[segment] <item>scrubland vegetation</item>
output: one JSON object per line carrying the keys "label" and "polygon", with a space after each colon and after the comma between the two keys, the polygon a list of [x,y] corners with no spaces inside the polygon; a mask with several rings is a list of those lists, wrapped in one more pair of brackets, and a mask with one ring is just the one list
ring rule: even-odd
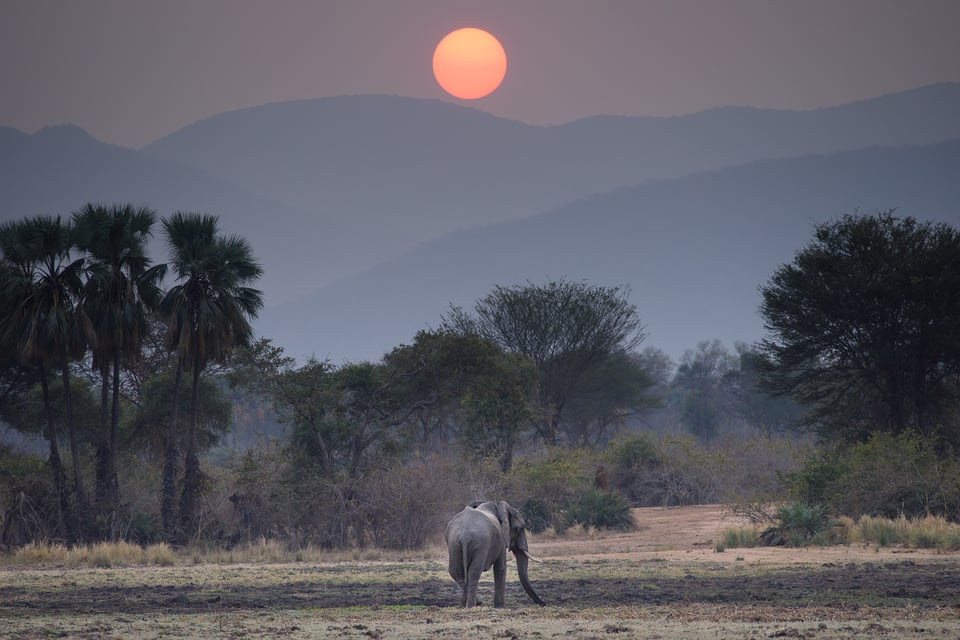
{"label": "scrubland vegetation", "polygon": [[[36,217],[2,225],[1,415],[22,446],[0,445],[0,541],[6,549],[96,548],[97,542],[128,543],[143,549],[232,550],[261,540],[297,554],[310,549],[420,549],[434,541],[449,514],[476,497],[507,497],[525,513],[531,531],[562,534],[567,528],[630,529],[632,507],[723,503],[756,522],[758,544],[793,545],[866,535],[865,518],[949,524],[960,519],[960,469],[954,451],[960,442],[960,295],[960,234],[946,225],[923,224],[888,213],[846,216],[816,228],[811,244],[775,272],[761,294],[770,337],[755,346],[701,342],[676,362],[645,343],[641,314],[627,287],[564,281],[496,287],[471,309],[452,308],[435,329],[421,332],[374,363],[295,362],[265,338],[255,341],[250,323],[261,305],[255,253],[243,239],[220,236],[216,217],[181,212],[159,222],[170,248],[170,264],[153,265],[143,249],[158,216],[148,209],[88,204],[68,219]],[[950,534],[939,532],[937,545],[950,549]]]}
{"label": "scrubland vegetation", "polygon": [[[755,548],[810,549],[817,544],[930,550],[948,554],[960,548],[960,233],[891,214],[850,215],[816,228],[813,239],[761,289],[769,338],[753,346],[702,341],[676,362],[645,343],[641,308],[656,301],[630,301],[628,287],[566,281],[496,287],[472,309],[455,309],[375,363],[294,362],[267,338],[254,340],[251,324],[262,302],[253,250],[242,238],[220,236],[216,217],[182,212],[160,222],[171,250],[169,265],[152,265],[143,249],[157,216],[148,209],[88,205],[69,219],[38,217],[0,226],[0,416],[9,427],[0,446],[0,590],[17,620],[19,637],[119,633],[127,638],[234,633],[239,636],[516,636],[633,633],[651,623],[668,637],[731,637],[757,632],[832,637],[874,632],[901,638],[937,632],[956,622],[957,612],[936,590],[955,584],[956,566],[885,560],[881,566],[807,566],[803,571],[731,564],[722,560],[550,558],[535,577],[564,609],[531,615],[522,623],[498,614],[494,627],[439,607],[453,602],[438,537],[449,517],[474,498],[506,498],[523,513],[532,536],[592,541],[638,534],[635,508],[722,504],[741,524],[717,531],[709,553],[738,549],[735,564]],[[104,619],[84,612],[88,589],[108,577],[124,583],[113,596],[101,589]],[[896,628],[868,623],[862,606],[892,613]],[[817,627],[766,627],[762,620],[805,620],[812,611]],[[248,582],[223,567],[255,566]],[[131,623],[125,616],[155,620],[154,626]],[[40,596],[57,581],[56,599]]]}

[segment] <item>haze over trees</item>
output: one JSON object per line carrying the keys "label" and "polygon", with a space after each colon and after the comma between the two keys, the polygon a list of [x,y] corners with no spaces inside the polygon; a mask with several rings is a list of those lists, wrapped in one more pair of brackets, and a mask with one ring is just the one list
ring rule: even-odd
{"label": "haze over trees", "polygon": [[[628,287],[566,280],[495,286],[468,311],[454,305],[434,330],[422,330],[375,362],[296,361],[266,338],[255,339],[250,322],[263,305],[255,285],[263,271],[246,239],[221,234],[216,216],[178,212],[160,222],[170,252],[168,265],[152,265],[143,248],[156,220],[152,210],[89,204],[68,220],[30,217],[0,226],[0,342],[0,417],[24,434],[43,433],[47,450],[45,468],[30,454],[0,446],[2,544],[15,545],[37,540],[77,543],[101,539],[222,544],[275,536],[290,545],[416,547],[426,543],[449,508],[478,497],[509,492],[535,527],[628,526],[630,505],[804,500],[841,513],[956,514],[960,503],[960,465],[955,460],[960,338],[960,235],[951,227],[883,213],[846,215],[816,228],[811,243],[775,271],[762,291],[769,337],[757,346],[704,340],[674,364],[664,352],[643,345],[644,328]],[[216,447],[226,432],[240,419],[281,428],[245,450]]]}
{"label": "haze over trees", "polygon": [[[570,438],[572,444],[592,440],[585,430],[595,417],[601,423],[613,419],[611,415],[589,416],[578,425],[573,426],[567,416],[572,406],[580,402],[583,411],[589,395],[615,391],[610,382],[629,380],[632,388],[622,390],[634,406],[643,405],[641,390],[651,384],[637,369],[637,364],[627,357],[643,340],[642,327],[635,306],[628,302],[629,288],[593,286],[583,282],[556,281],[541,285],[531,284],[512,287],[497,286],[476,304],[472,315],[455,306],[444,322],[462,334],[476,334],[498,345],[507,352],[520,355],[532,363],[538,375],[539,417],[535,429],[546,446],[557,445],[562,425],[581,434]],[[626,408],[619,404],[609,407],[610,414]]]}
{"label": "haze over trees", "polygon": [[[255,240],[266,303],[254,327],[301,362],[311,355],[335,361],[376,360],[454,305],[468,308],[495,284],[508,285],[564,276],[604,285],[628,283],[641,309],[648,340],[677,360],[700,340],[718,338],[727,345],[762,338],[758,285],[809,236],[812,224],[858,206],[870,211],[895,205],[921,218],[957,224],[960,84],[950,82],[810,112],[726,107],[674,118],[596,117],[556,126],[533,127],[452,104],[387,96],[354,96],[273,104],[214,116],[138,150],[100,143],[74,126],[52,127],[30,134],[0,127],[0,220],[32,213],[67,211],[88,200],[147,203],[159,211],[192,210],[218,212],[224,230]],[[292,255],[310,255],[312,268],[308,279]],[[160,259],[166,252],[157,233],[150,254]]]}

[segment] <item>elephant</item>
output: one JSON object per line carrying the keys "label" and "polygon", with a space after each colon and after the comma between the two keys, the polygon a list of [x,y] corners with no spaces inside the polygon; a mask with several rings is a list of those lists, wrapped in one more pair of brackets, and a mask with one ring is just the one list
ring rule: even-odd
{"label": "elephant", "polygon": [[476,607],[478,585],[481,574],[492,566],[494,570],[494,607],[505,607],[505,593],[507,550],[512,551],[516,560],[520,581],[527,595],[536,603],[544,607],[545,603],[535,592],[529,582],[527,573],[528,561],[534,558],[529,554],[524,521],[519,511],[504,501],[474,502],[453,517],[448,524],[445,535],[449,554],[449,573],[461,588],[461,607]]}

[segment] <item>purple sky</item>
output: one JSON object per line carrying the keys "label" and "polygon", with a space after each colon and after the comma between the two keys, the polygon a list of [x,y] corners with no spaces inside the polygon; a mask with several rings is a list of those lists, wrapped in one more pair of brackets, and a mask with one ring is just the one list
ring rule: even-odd
{"label": "purple sky", "polygon": [[594,114],[677,115],[728,104],[800,109],[837,104],[943,81],[960,82],[960,0],[262,0],[5,0],[0,7],[0,124],[31,132],[50,124],[76,123],[104,141],[137,147],[200,119],[225,111],[277,101],[348,94],[380,93],[453,100],[436,85],[430,67],[433,48],[446,32],[465,25],[485,28],[501,40],[508,55],[508,75],[494,95],[466,103],[490,113],[535,124],[559,123]]}

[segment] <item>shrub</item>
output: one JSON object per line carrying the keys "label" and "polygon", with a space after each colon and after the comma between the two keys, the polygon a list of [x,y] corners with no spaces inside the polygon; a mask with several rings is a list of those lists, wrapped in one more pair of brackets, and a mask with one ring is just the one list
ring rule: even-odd
{"label": "shrub", "polygon": [[456,479],[462,465],[452,458],[434,455],[412,460],[403,465],[399,465],[370,474],[362,486],[362,501],[365,506],[362,515],[373,543],[378,547],[394,549],[413,549],[423,547],[431,536],[443,529],[450,515],[467,501],[457,487]]}
{"label": "shrub", "polygon": [[40,456],[19,454],[0,444],[0,548],[15,548],[36,541],[54,539],[58,534],[57,515],[58,511],[56,493],[50,478],[49,468]]}
{"label": "shrub", "polygon": [[700,447],[692,436],[675,436],[665,435],[655,439],[647,433],[634,433],[612,443],[606,452],[611,486],[617,488],[636,506],[672,506],[715,503],[720,499],[721,456]]}
{"label": "shrub", "polygon": [[[801,469],[810,447],[802,441],[792,438],[755,437],[751,438],[725,438],[717,448],[719,471],[716,475],[722,500],[734,514],[747,518],[753,525],[772,521],[773,514],[771,505],[790,500],[788,475]],[[819,500],[804,500],[808,502],[816,502]]]}
{"label": "shrub", "polygon": [[913,434],[894,435],[877,432],[867,442],[836,449],[825,449],[810,457],[802,469],[790,475],[791,493],[799,502],[814,502],[826,504],[836,512],[855,517],[865,515],[895,518],[902,515],[915,519],[929,514],[956,518],[960,511],[960,463],[949,452],[938,453],[932,441]]}
{"label": "shrub", "polygon": [[793,503],[779,506],[774,516],[775,525],[763,531],[760,535],[760,540],[763,545],[768,546],[784,545],[791,546],[802,546],[814,540],[820,544],[828,544],[833,541],[828,534],[835,522],[825,506],[819,504],[809,505],[801,503]]}
{"label": "shrub", "polygon": [[823,448],[812,452],[801,468],[791,473],[786,474],[786,480],[789,486],[789,494],[795,501],[810,504],[832,504],[836,502],[835,497],[840,483],[848,471],[848,461],[838,450]]}
{"label": "shrub", "polygon": [[630,530],[636,526],[633,518],[629,501],[618,491],[604,491],[596,489],[592,489],[585,492],[574,504],[567,514],[568,524],[579,524],[585,527],[590,527],[600,529],[609,529]]}
{"label": "shrub", "polygon": [[550,508],[544,500],[535,497],[524,500],[519,506],[528,530],[534,533],[539,533],[544,531],[552,525],[555,515],[554,510]]}
{"label": "shrub", "polygon": [[543,460],[518,460],[513,469],[503,480],[503,491],[505,495],[513,496],[531,531],[536,532],[552,527],[558,532],[564,531],[569,525],[567,511],[591,486],[595,461],[588,451],[555,449]]}

